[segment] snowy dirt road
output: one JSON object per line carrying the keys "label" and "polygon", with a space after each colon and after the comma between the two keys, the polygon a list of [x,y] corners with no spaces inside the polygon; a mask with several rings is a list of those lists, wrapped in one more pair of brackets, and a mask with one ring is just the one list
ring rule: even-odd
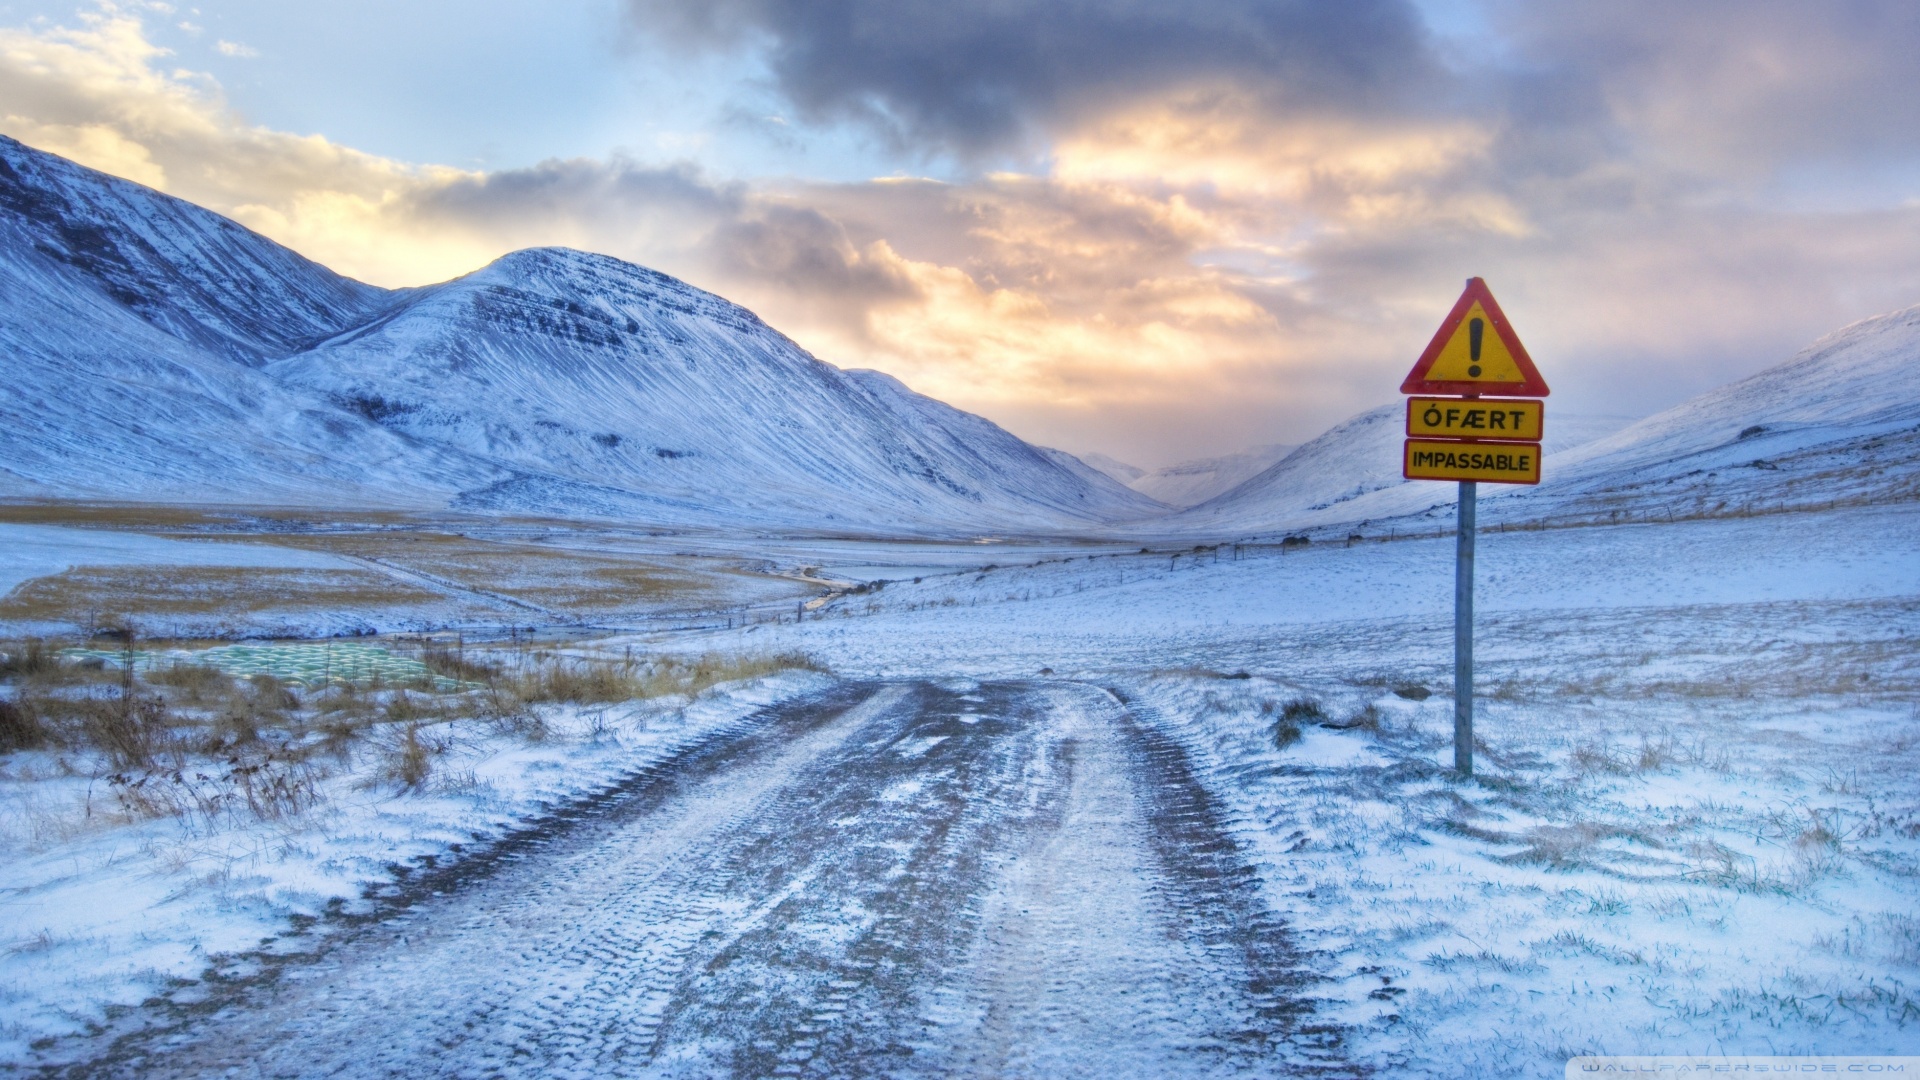
{"label": "snowy dirt road", "polygon": [[304,960],[218,988],[206,1002],[162,1010],[65,1070],[77,1075],[204,1076],[1203,1076],[1297,1072],[1345,1076],[1339,1032],[1313,1016],[1311,976],[1178,749],[1100,687],[1064,682],[964,684],[849,683],[821,698],[780,707],[637,778],[586,812],[508,843]]}

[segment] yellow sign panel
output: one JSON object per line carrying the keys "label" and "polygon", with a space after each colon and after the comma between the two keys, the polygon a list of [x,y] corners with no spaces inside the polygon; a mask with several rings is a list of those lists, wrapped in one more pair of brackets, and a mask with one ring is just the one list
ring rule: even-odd
{"label": "yellow sign panel", "polygon": [[1410,437],[1437,437],[1463,439],[1491,439],[1537,441],[1542,438],[1544,402],[1536,400],[1491,400],[1416,396],[1409,398],[1406,433]]}
{"label": "yellow sign panel", "polygon": [[1476,299],[1440,351],[1426,375],[1426,381],[1512,384],[1526,381],[1526,376],[1508,349],[1503,336],[1493,331],[1492,322],[1483,307]]}
{"label": "yellow sign panel", "polygon": [[1536,443],[1515,443],[1507,444],[1409,439],[1405,442],[1403,475],[1406,479],[1478,481],[1520,484],[1538,484],[1540,476],[1540,446]]}

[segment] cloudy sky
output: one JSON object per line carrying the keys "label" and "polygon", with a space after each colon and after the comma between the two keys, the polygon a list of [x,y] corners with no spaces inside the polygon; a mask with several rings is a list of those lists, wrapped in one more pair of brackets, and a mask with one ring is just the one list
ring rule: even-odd
{"label": "cloudy sky", "polygon": [[214,208],[348,275],[394,287],[447,279],[518,247],[560,243],[634,259],[746,304],[830,363],[882,369],[1035,441],[1152,465],[1269,442],[1299,441],[1354,412],[1395,399],[1398,383],[1469,275],[1487,277],[1568,412],[1644,414],[1789,356],[1814,337],[1855,319],[1920,302],[1920,5],[1908,0],[1075,0],[364,0],[90,4],[0,1],[0,132]]}

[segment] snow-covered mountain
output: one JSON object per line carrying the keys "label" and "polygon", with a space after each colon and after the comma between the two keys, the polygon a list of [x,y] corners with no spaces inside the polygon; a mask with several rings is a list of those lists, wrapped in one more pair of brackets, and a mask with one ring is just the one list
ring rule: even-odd
{"label": "snow-covered mountain", "polygon": [[[1537,488],[1482,486],[1480,513],[1482,522],[1637,520],[1920,498],[1920,309],[1919,305],[1852,324],[1822,338],[1792,359],[1634,423],[1611,417],[1567,417],[1548,406],[1542,483]],[[1455,493],[1449,484],[1403,482],[1398,477],[1403,405],[1395,404],[1361,414],[1327,432],[1232,492],[1144,528],[1171,534],[1250,535],[1450,515]]]}
{"label": "snow-covered mountain", "polygon": [[0,381],[0,495],[437,506],[448,491],[490,482],[499,468],[424,446],[278,383],[258,369],[264,362],[377,313],[390,295],[340,277],[209,212],[0,138],[0,347],[6,354],[6,378]]}
{"label": "snow-covered mountain", "polygon": [[1082,463],[1123,484],[1130,485],[1136,480],[1147,474],[1148,470],[1135,466],[1098,452],[1091,452],[1077,456]]}
{"label": "snow-covered mountain", "polygon": [[1611,435],[1544,461],[1545,482],[1528,496],[1527,514],[1648,512],[1658,505],[1676,514],[1820,504],[1841,500],[1888,500],[1920,497],[1920,305],[1851,324],[1818,340],[1794,358],[1645,419]]}
{"label": "snow-covered mountain", "polygon": [[1171,506],[1191,507],[1224,493],[1271,467],[1297,448],[1297,444],[1265,444],[1228,455],[1191,460],[1153,470],[1138,469],[1099,454],[1098,463],[1090,458],[1087,462],[1133,489]]}
{"label": "snow-covered mountain", "polygon": [[1080,462],[1132,489],[1171,507],[1191,507],[1228,491],[1272,466],[1297,448],[1297,444],[1268,444],[1250,448],[1234,454],[1191,460],[1153,470],[1144,469],[1097,452],[1079,455]]}
{"label": "snow-covered mountain", "polygon": [[744,309],[664,275],[614,259],[555,248],[517,252],[455,282],[394,292],[347,280],[216,214],[0,137],[0,342],[12,355],[0,417],[0,494],[193,501],[402,506],[631,518],[650,524],[886,531],[1050,531],[1154,514],[1165,508],[1064,455],[1028,445],[987,421],[932,401],[877,373],[846,372],[817,360]]}
{"label": "snow-covered mountain", "polygon": [[[1263,530],[1377,518],[1406,510],[1399,503],[1433,502],[1438,490],[1432,484],[1409,484],[1401,476],[1401,455],[1405,432],[1405,403],[1395,401],[1352,417],[1282,457],[1279,461],[1225,493],[1191,508],[1167,524],[1176,529]],[[1629,417],[1556,413],[1549,405],[1543,448],[1549,456],[1610,434],[1633,422]],[[1400,499],[1390,504],[1376,493],[1397,491]]]}

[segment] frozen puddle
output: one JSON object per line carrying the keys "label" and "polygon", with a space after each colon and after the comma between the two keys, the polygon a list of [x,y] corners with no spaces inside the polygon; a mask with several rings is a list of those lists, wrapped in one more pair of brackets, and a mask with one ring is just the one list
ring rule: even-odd
{"label": "frozen puddle", "polygon": [[772,710],[752,733],[669,761],[586,820],[522,842],[471,880],[421,887],[420,901],[278,977],[239,985],[219,1007],[160,1009],[82,1068],[93,1075],[432,1076],[1222,1075],[1308,1069],[1338,1074],[1338,1032],[1314,1026],[1297,960],[1177,752],[1102,690],[1071,684],[987,684],[968,696],[924,682],[851,688],[838,699]]}

